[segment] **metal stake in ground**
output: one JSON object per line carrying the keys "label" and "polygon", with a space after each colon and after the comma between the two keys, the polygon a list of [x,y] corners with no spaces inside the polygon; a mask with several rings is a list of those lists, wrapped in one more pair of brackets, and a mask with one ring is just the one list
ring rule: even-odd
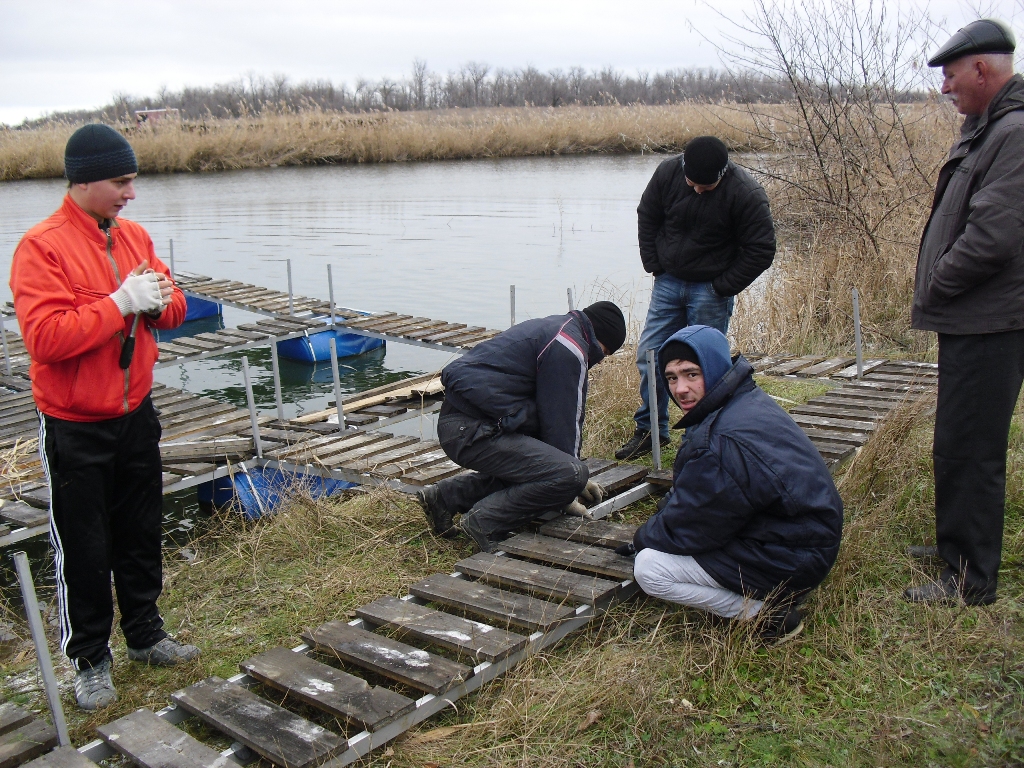
{"label": "metal stake in ground", "polygon": [[571,287],[567,289],[568,308],[570,312],[574,310],[574,304],[573,299],[572,288]]}
{"label": "metal stake in ground", "polygon": [[2,341],[2,348],[4,360],[4,367],[6,375],[10,376],[12,373],[4,323],[4,319],[2,311],[0,311],[0,341]]}
{"label": "metal stake in ground", "polygon": [[345,419],[341,391],[336,341],[332,331],[332,335],[329,341],[331,359],[334,391],[337,410],[339,431],[345,431]]}
{"label": "metal stake in ground", "polygon": [[273,341],[270,346],[275,395],[275,400],[278,419],[283,421],[284,419],[280,368],[277,343]]}
{"label": "metal stake in ground", "polygon": [[24,606],[37,655],[41,675],[43,680],[45,692],[51,711],[59,742],[61,746],[71,745],[65,718],[60,699],[59,687],[55,678],[52,662],[41,620],[39,607],[26,553],[22,550],[12,554],[15,565],[23,599]]}
{"label": "metal stake in ground", "polygon": [[860,315],[859,294],[857,289],[853,287],[852,294],[854,321],[855,340],[857,379],[861,379],[863,375],[863,358]]}
{"label": "metal stake in ground", "polygon": [[646,353],[648,382],[648,394],[652,448],[652,457],[655,470],[661,470],[661,462],[659,413],[657,394],[657,379],[658,373],[656,365],[656,349],[648,349]]}
{"label": "metal stake in ground", "polygon": [[331,264],[327,264],[328,285],[329,291],[330,313],[330,318],[331,326],[335,326],[336,307],[333,288],[332,269]]}
{"label": "metal stake in ground", "polygon": [[288,315],[294,315],[293,291],[293,287],[291,263],[291,258],[286,259],[287,269],[288,297]]}
{"label": "metal stake in ground", "polygon": [[516,301],[515,292],[515,284],[510,285],[510,304],[511,326],[509,327],[516,325],[516,320],[515,305]]}
{"label": "metal stake in ground", "polygon": [[172,237],[169,241],[169,264],[171,273],[170,277],[174,277],[176,273],[175,266],[173,243]]}
{"label": "metal stake in ground", "polygon": [[253,435],[256,454],[258,458],[262,458],[263,456],[258,419],[250,376],[249,369],[249,364],[247,356],[242,356],[242,367],[248,407]]}

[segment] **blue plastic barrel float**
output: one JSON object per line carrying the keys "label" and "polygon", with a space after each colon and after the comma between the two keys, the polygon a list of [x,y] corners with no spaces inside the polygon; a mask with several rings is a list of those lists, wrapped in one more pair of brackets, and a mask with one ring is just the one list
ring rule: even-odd
{"label": "blue plastic barrel float", "polygon": [[[277,347],[279,356],[287,359],[307,363],[325,362],[330,360],[330,340],[332,333],[336,341],[337,354],[339,358],[355,356],[381,347],[385,344],[384,340],[350,332],[335,329],[318,332],[306,332],[303,336],[278,342]],[[329,319],[324,319],[325,324],[329,324]]]}
{"label": "blue plastic barrel float", "polygon": [[222,314],[222,305],[216,302],[190,296],[186,296],[186,302],[187,310],[184,322],[210,317],[217,316]]}
{"label": "blue plastic barrel float", "polygon": [[298,474],[265,467],[241,468],[231,477],[224,477],[199,485],[197,489],[200,509],[208,513],[234,503],[246,518],[253,520],[275,512],[281,501],[291,494],[307,495],[314,499],[335,494],[345,489],[355,487],[354,483],[321,477],[311,474]]}

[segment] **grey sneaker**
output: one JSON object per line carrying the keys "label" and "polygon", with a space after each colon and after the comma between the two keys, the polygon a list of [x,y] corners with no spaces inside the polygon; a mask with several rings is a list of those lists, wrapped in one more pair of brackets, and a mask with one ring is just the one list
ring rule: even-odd
{"label": "grey sneaker", "polygon": [[98,665],[81,669],[77,672],[74,682],[74,687],[77,703],[80,708],[87,711],[93,711],[107,707],[117,700],[117,694],[112,681],[111,672],[111,661],[108,657]]}
{"label": "grey sneaker", "polygon": [[141,662],[153,666],[173,666],[179,663],[193,660],[199,657],[200,653],[199,649],[194,645],[182,644],[168,635],[151,647],[140,649],[127,648],[128,658],[133,661]]}

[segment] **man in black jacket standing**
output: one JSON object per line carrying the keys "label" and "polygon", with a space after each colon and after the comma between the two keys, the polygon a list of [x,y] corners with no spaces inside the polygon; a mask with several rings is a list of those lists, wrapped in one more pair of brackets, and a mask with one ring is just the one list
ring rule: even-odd
{"label": "man in black jacket standing", "polygon": [[452,523],[454,514],[461,514],[459,528],[473,539],[482,551],[489,552],[504,533],[519,527],[545,511],[571,506],[578,512],[584,509],[576,500],[580,494],[587,501],[600,501],[604,491],[591,480],[586,464],[579,459],[588,385],[588,370],[621,347],[627,333],[622,312],[615,304],[602,300],[580,311],[526,321],[483,343],[445,367],[440,375],[446,394],[436,427],[441,447],[454,462],[475,472],[458,475],[427,487],[417,496],[436,534],[450,537],[458,532]]}
{"label": "man in black jacket standing", "polygon": [[751,365],[741,355],[731,361],[726,336],[708,326],[691,326],[674,334],[660,350],[659,359],[667,387],[685,415],[677,426],[687,430],[673,467],[673,487],[658,511],[635,532],[633,543],[615,550],[622,555],[636,554],[634,573],[637,583],[649,595],[736,619],[753,619],[767,607],[767,616],[759,622],[765,640],[780,640],[800,632],[803,617],[794,603],[823,580],[836,560],[841,538],[843,506],[831,476],[818,451],[787,413],[753,382]]}
{"label": "man in black jacket standing", "polygon": [[905,597],[912,602],[956,601],[961,599],[970,604],[991,604],[996,598],[1004,519],[1006,456],[1011,419],[1024,379],[1024,178],[1024,79],[1013,71],[1014,35],[1004,24],[984,18],[959,30],[928,63],[943,69],[943,90],[965,117],[959,137],[940,172],[932,210],[920,243],[912,316],[913,328],[938,332],[939,385],[933,449],[937,553],[947,565],[938,580],[906,591]]}
{"label": "man in black jacket standing", "polygon": [[[726,333],[736,294],[745,289],[772,264],[776,247],[773,223],[765,190],[747,172],[730,161],[723,141],[709,135],[692,139],[683,154],[660,163],[638,206],[638,241],[644,269],[655,276],[651,301],[637,353],[642,403],[634,417],[636,425],[634,436],[616,452],[616,459],[631,459],[651,452],[651,425],[646,350],[659,348],[670,335],[687,325],[704,324]],[[668,444],[668,396],[656,371],[660,445]]]}

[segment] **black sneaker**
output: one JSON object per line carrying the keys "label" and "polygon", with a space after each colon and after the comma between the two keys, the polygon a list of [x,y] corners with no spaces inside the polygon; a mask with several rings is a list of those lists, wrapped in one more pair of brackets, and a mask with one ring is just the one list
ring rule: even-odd
{"label": "black sneaker", "polygon": [[459,528],[476,543],[481,552],[486,553],[491,553],[497,551],[498,547],[496,542],[490,538],[474,520],[474,516],[472,512],[462,516],[459,524]]}
{"label": "black sneaker", "polygon": [[799,635],[804,630],[803,613],[795,607],[780,607],[762,619],[758,628],[758,636],[763,645],[772,646],[780,645]]}
{"label": "black sneaker", "polygon": [[421,506],[435,534],[449,539],[457,537],[459,531],[453,525],[453,515],[446,507],[437,485],[429,485],[416,494],[417,501]]}
{"label": "black sneaker", "polygon": [[629,460],[641,457],[652,453],[652,442],[650,432],[646,431],[637,430],[631,438],[619,449],[615,453],[615,458],[619,460]]}

